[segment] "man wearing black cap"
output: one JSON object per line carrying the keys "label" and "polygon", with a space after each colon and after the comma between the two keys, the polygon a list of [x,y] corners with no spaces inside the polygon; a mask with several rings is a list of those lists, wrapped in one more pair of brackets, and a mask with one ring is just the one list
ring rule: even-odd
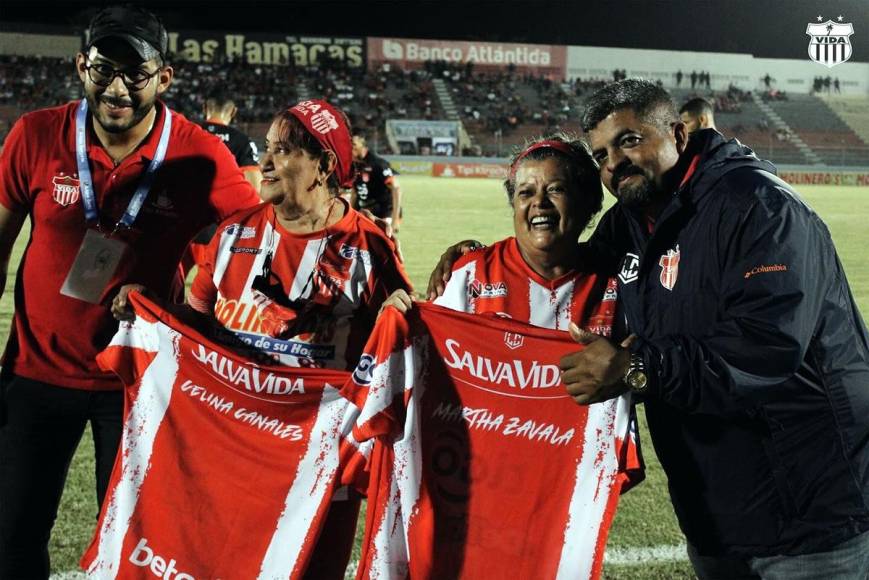
{"label": "man wearing black cap", "polygon": [[[245,180],[230,153],[219,140],[167,108],[157,99],[172,84],[173,70],[165,61],[169,35],[156,17],[140,7],[109,7],[95,15],[88,32],[86,50],[75,59],[85,98],[80,101],[23,115],[10,132],[0,159],[0,267],[6,272],[12,247],[26,216],[31,220],[31,238],[19,269],[15,292],[15,314],[0,379],[0,578],[46,578],[50,572],[47,546],[70,461],[88,421],[91,425],[96,449],[97,495],[101,503],[120,440],[123,402],[120,381],[97,367],[93,357],[107,345],[117,328],[108,306],[122,284],[142,283],[164,298],[168,293],[183,249],[198,230],[258,201],[255,191]],[[1,293],[5,276],[0,276]]]}

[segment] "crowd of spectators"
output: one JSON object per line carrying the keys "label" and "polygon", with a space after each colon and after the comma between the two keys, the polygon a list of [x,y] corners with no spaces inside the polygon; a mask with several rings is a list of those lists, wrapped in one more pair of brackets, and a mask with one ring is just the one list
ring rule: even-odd
{"label": "crowd of spectators", "polygon": [[704,87],[711,90],[711,77],[709,71],[700,71],[692,70],[690,74],[683,73],[681,69],[674,74],[677,88],[681,88],[683,80],[686,80],[686,84],[690,82],[690,88],[693,89]]}
{"label": "crowd of spectators", "polygon": [[841,93],[840,81],[838,77],[834,79],[829,76],[824,77],[820,76],[813,78],[812,94],[824,93],[831,94],[832,92]]}

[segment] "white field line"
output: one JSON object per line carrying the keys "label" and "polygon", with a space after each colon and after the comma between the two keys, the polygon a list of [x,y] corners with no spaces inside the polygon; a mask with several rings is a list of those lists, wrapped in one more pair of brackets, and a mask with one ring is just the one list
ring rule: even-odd
{"label": "white field line", "polygon": [[[679,545],[661,545],[650,547],[618,548],[607,549],[605,555],[605,564],[619,566],[637,566],[658,563],[687,561],[686,547],[683,543]],[[84,580],[88,577],[82,571],[69,571],[51,575],[49,580]],[[352,561],[344,578],[349,579],[354,579],[358,562]]]}

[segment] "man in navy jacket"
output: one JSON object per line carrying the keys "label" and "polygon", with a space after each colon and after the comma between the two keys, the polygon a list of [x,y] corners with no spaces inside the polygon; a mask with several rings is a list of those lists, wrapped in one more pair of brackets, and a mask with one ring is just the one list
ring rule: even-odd
{"label": "man in navy jacket", "polygon": [[603,182],[619,201],[602,219],[591,244],[617,256],[620,299],[634,340],[622,346],[573,328],[571,333],[587,347],[562,360],[563,380],[578,403],[590,404],[632,389],[644,401],[652,440],[668,477],[673,505],[689,544],[689,555],[699,578],[867,578],[869,569],[869,339],[826,225],[786,183],[776,177],[773,165],[756,158],[750,149],[709,129],[688,136],[666,91],[647,81],[627,79],[606,86],[589,98],[583,121]]}

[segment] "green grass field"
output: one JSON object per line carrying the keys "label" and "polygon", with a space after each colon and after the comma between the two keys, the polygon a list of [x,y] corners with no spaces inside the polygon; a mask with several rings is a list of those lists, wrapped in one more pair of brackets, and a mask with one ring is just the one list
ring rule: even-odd
{"label": "green grass field", "polygon": [[[425,289],[430,271],[443,250],[454,241],[474,237],[489,244],[512,233],[511,213],[498,181],[477,179],[438,179],[403,175],[401,179],[405,198],[405,218],[400,237],[408,272],[419,292]],[[608,544],[616,563],[607,563],[603,573],[607,579],[693,578],[687,561],[673,561],[672,552],[682,556],[677,550],[666,550],[684,542],[673,515],[666,488],[666,482],[647,436],[643,430],[642,439],[647,466],[647,480],[622,498]],[[864,257],[866,241],[865,216],[869,215],[869,188],[812,186],[800,188],[803,196],[829,224],[862,312],[869,308],[869,262]],[[86,435],[73,462],[67,487],[51,542],[52,570],[63,572],[77,569],[77,560],[90,538],[96,514],[91,436]],[[11,275],[8,290],[0,303],[0,334],[7,335],[12,311]],[[10,270],[14,270],[27,240],[27,227],[17,243]],[[635,564],[623,563],[632,557],[640,558]]]}

